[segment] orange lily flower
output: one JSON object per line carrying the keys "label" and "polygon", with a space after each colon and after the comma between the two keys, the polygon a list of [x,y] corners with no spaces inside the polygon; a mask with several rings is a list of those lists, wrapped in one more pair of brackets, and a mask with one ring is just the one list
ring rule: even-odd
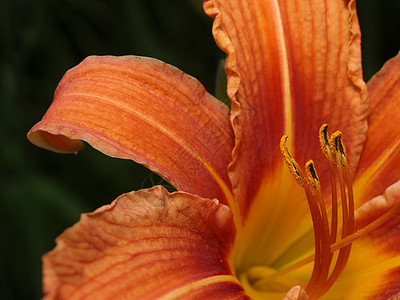
{"label": "orange lily flower", "polygon": [[[400,185],[398,167],[400,160],[400,127],[395,122],[400,113],[400,54],[392,59],[366,84],[362,76],[359,27],[354,0],[311,1],[237,0],[204,0],[204,11],[214,19],[213,34],[218,45],[226,54],[227,91],[232,103],[231,110],[205,91],[199,82],[173,67],[154,59],[130,56],[122,57],[90,57],[66,73],[56,90],[54,100],[44,117],[28,134],[29,140],[38,146],[58,152],[71,153],[83,149],[82,140],[109,156],[133,160],[160,174],[179,190],[171,194],[160,186],[123,195],[110,204],[83,216],[79,222],[60,236],[55,249],[43,257],[45,299],[223,299],[387,299],[400,293]],[[326,124],[338,131],[329,136]]]}

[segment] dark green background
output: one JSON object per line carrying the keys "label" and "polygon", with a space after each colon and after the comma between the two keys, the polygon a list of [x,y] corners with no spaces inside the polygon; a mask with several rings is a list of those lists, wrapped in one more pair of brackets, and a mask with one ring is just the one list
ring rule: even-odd
{"label": "dark green background", "polygon": [[[0,208],[0,299],[37,299],[41,297],[41,255],[54,247],[54,238],[78,220],[80,213],[91,211],[100,206],[108,203],[122,193],[159,183],[160,179],[144,168],[131,162],[108,158],[88,147],[78,155],[59,155],[35,147],[27,141],[26,134],[32,125],[40,119],[50,104],[55,87],[66,70],[74,66],[87,56],[93,54],[131,54],[155,57],[174,65],[199,79],[211,93],[215,90],[214,80],[218,61],[225,56],[216,48],[210,32],[212,21],[202,13],[201,1],[191,0],[122,0],[116,1],[84,0],[0,0]],[[359,0],[358,7],[363,36],[363,49],[365,78],[369,79],[387,59],[395,55],[400,47],[400,0]]]}

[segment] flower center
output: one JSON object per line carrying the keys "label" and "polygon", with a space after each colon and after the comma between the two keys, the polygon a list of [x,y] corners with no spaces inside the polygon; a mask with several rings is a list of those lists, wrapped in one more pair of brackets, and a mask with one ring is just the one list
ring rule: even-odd
{"label": "flower center", "polygon": [[290,276],[290,272],[296,272],[310,263],[314,263],[311,275],[305,288],[309,299],[317,299],[326,293],[332,286],[342,273],[348,261],[353,241],[368,234],[389,220],[395,215],[400,213],[400,205],[395,206],[384,214],[363,228],[355,232],[354,225],[354,199],[352,185],[352,181],[348,164],[346,150],[342,140],[342,133],[338,131],[329,136],[326,123],[320,128],[319,135],[321,148],[330,165],[331,188],[330,194],[331,198],[331,205],[327,208],[323,195],[319,178],[313,161],[309,160],[302,169],[290,153],[287,144],[288,137],[286,135],[282,137],[280,145],[281,152],[290,172],[304,191],[307,199],[313,225],[314,241],[314,254],[281,269],[277,269],[266,266],[254,266],[239,274],[239,280],[261,299],[270,292],[281,291],[300,283]]}
{"label": "flower center", "polygon": [[329,137],[327,125],[323,125],[319,132],[321,148],[329,162],[331,178],[331,200],[330,214],[325,204],[318,175],[312,160],[307,162],[303,171],[290,153],[287,144],[288,136],[284,135],[281,140],[280,147],[284,160],[288,167],[290,172],[304,191],[307,198],[314,231],[314,255],[279,270],[256,266],[246,272],[246,276],[251,282],[252,287],[258,290],[276,290],[280,288],[275,285],[281,281],[290,280],[287,274],[309,263],[314,262],[312,273],[305,290],[310,299],[316,299],[328,291],[345,268],[350,254],[351,242],[342,242],[354,233],[354,200],[350,173],[348,165],[346,151],[342,141],[342,135],[339,130]]}

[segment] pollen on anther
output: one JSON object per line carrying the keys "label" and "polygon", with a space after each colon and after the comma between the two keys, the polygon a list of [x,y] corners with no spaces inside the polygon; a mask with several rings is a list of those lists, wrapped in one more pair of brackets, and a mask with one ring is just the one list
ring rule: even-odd
{"label": "pollen on anther", "polygon": [[319,137],[321,149],[325,156],[329,159],[330,146],[329,141],[328,128],[328,124],[323,124],[320,128],[319,133]]}
{"label": "pollen on anther", "polygon": [[306,163],[305,168],[306,166],[305,171],[307,175],[307,177],[313,184],[315,190],[321,189],[320,188],[320,182],[314,164],[315,163],[311,160],[310,160]]}
{"label": "pollen on anther", "polygon": [[281,137],[280,146],[280,150],[284,159],[285,162],[288,167],[289,171],[295,178],[299,185],[302,187],[304,186],[301,176],[300,171],[300,169],[297,163],[291,155],[289,151],[287,145],[287,141],[288,137],[289,136],[285,135]]}
{"label": "pollen on anther", "polygon": [[341,162],[343,166],[347,163],[347,159],[346,150],[342,140],[342,133],[339,131],[335,131],[337,132],[333,133],[330,139],[330,146],[333,150],[335,154],[334,156],[334,160],[336,163],[336,161],[340,154],[340,156]]}

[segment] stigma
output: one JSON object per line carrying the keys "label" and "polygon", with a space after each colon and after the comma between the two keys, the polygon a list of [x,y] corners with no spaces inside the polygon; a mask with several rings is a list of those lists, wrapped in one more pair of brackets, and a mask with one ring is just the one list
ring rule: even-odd
{"label": "stigma", "polygon": [[303,170],[290,153],[287,144],[288,136],[284,135],[281,140],[280,145],[280,149],[285,162],[288,167],[290,172],[304,191],[306,195],[313,225],[314,233],[314,245],[315,249],[313,270],[309,281],[305,289],[310,299],[317,299],[328,291],[343,271],[348,261],[351,249],[351,237],[354,233],[354,199],[351,178],[347,158],[346,150],[342,140],[342,133],[338,130],[329,137],[328,130],[328,125],[324,124],[319,131],[319,137],[321,149],[328,161],[330,166],[331,188],[331,207],[327,209],[324,199],[320,182],[314,162],[310,160],[306,163]]}

